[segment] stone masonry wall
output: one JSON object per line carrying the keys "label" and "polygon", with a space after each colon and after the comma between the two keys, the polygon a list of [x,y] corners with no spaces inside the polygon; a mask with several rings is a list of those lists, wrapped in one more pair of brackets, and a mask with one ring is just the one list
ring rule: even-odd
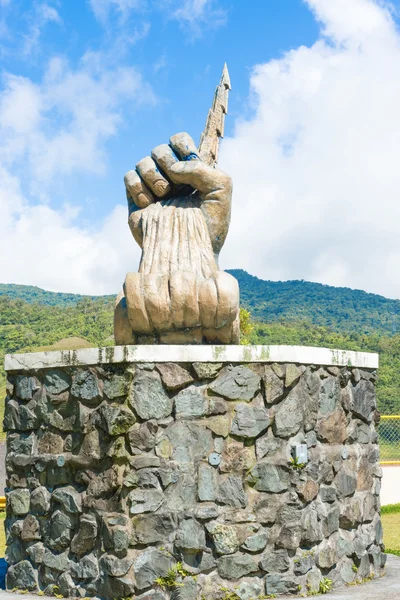
{"label": "stone masonry wall", "polygon": [[[131,596],[154,600],[171,597],[185,600],[227,598],[227,588],[241,600],[285,593],[304,595],[318,592],[322,578],[332,579],[338,586],[381,573],[384,563],[379,501],[381,475],[376,432],[375,371],[343,367],[304,366],[291,364],[144,363],[61,368],[9,374],[4,426],[7,431],[7,587],[82,597],[124,598]],[[305,465],[294,464],[290,450],[298,443],[307,443],[310,461]],[[168,586],[165,577],[171,568],[177,576],[181,586]]]}

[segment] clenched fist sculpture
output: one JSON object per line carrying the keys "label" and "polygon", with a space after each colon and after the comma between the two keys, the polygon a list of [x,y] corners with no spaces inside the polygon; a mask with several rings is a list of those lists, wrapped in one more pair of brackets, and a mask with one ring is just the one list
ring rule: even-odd
{"label": "clenched fist sculpture", "polygon": [[228,175],[206,164],[199,158],[197,148],[188,134],[180,133],[170,138],[170,145],[158,145],[149,157],[142,159],[134,170],[128,172],[125,177],[129,211],[129,225],[134,238],[143,250],[138,273],[127,273],[123,291],[117,298],[115,312],[115,344],[155,343],[176,344],[213,343],[228,344],[239,343],[239,292],[237,280],[229,274],[218,269],[218,256],[227,236],[231,210],[232,182]]}

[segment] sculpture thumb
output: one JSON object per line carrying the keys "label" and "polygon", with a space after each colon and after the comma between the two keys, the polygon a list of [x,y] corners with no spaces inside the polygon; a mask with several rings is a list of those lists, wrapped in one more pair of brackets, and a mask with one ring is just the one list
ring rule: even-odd
{"label": "sculpture thumb", "polygon": [[209,166],[200,160],[195,159],[184,161],[180,161],[174,164],[170,167],[169,176],[174,183],[189,185],[203,194],[209,194],[218,190],[225,189],[230,192],[232,186],[230,177],[222,171]]}

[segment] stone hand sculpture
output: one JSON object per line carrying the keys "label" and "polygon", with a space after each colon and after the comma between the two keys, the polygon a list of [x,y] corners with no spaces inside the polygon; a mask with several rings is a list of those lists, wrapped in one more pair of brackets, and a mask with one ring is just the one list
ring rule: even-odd
{"label": "stone hand sculpture", "polygon": [[214,166],[217,157],[219,137],[223,136],[223,124],[227,106],[227,95],[230,88],[229,78],[225,65],[221,83],[217,88],[199,150],[187,132],[172,136],[169,143],[158,146],[136,165],[136,169],[128,172],[125,176],[129,213],[129,226],[136,241],[143,250],[138,273],[127,273],[123,290],[116,299],[114,330],[116,344],[191,344],[212,343],[231,344],[239,342],[239,292],[237,280],[227,273],[218,269],[218,257],[228,232],[231,209],[232,182],[229,176]]}

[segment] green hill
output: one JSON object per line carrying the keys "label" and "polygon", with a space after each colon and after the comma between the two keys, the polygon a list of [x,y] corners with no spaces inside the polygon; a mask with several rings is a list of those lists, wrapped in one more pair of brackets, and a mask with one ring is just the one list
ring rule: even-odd
{"label": "green hill", "polygon": [[371,333],[378,332],[386,334],[393,334],[400,331],[400,300],[392,300],[382,296],[348,288],[336,287],[303,281],[302,280],[279,282],[262,280],[242,270],[230,270],[229,272],[239,280],[241,299],[241,304],[250,311],[254,319],[268,322],[305,320],[317,325],[330,327],[338,331],[365,333]]}
{"label": "green hill", "polygon": [[[400,333],[400,301],[390,299],[360,291],[298,281],[280,282],[263,281],[240,270],[230,271],[239,279],[242,305],[250,310],[253,320],[253,331],[248,337],[249,344],[286,344],[309,345],[379,352],[381,365],[378,386],[378,398],[381,411],[387,414],[398,414],[400,410]],[[36,287],[1,284],[0,289],[0,360],[2,365],[5,353],[89,345],[96,346],[113,344],[113,296],[92,297],[79,295],[48,292]],[[0,371],[0,382],[4,381],[4,372]]]}

